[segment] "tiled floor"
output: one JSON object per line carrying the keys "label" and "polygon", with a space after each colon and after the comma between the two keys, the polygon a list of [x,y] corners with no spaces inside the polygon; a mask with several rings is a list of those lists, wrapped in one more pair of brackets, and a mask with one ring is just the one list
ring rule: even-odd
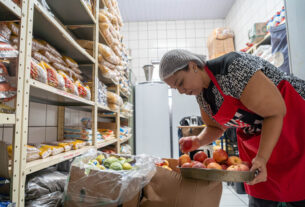
{"label": "tiled floor", "polygon": [[219,207],[247,207],[248,205],[248,195],[246,194],[237,194],[233,188],[225,183],[223,183],[223,190],[220,205]]}

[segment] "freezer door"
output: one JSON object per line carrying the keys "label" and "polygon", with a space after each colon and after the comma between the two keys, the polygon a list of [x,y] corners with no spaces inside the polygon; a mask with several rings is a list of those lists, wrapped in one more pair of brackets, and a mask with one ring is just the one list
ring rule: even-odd
{"label": "freezer door", "polygon": [[165,158],[170,158],[170,151],[171,147],[170,142],[170,127],[168,90],[168,86],[160,82],[155,83],[143,83],[135,86],[135,136],[136,154],[143,154],[143,153]]}

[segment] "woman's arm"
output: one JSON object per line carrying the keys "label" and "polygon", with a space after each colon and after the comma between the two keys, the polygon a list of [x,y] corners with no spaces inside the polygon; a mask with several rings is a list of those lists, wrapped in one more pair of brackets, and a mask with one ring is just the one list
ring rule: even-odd
{"label": "woman's arm", "polygon": [[253,162],[252,170],[258,169],[261,173],[249,184],[254,184],[266,181],[267,177],[266,164],[268,161],[277,142],[281,132],[284,117],[286,113],[286,108],[285,103],[279,91],[272,81],[265,76],[262,71],[257,71],[251,78],[248,83],[240,97],[240,101],[250,110],[264,118],[263,122],[260,142],[258,152]]}
{"label": "woman's arm", "polygon": [[225,130],[225,128],[221,126],[221,125],[214,121],[208,116],[204,110],[200,109],[201,111],[201,116],[203,121],[206,126],[198,136],[186,137],[181,138],[179,141],[180,146],[183,146],[185,141],[191,139],[192,141],[192,146],[190,149],[186,150],[182,147],[181,150],[185,153],[196,150],[197,149],[201,146],[203,146],[211,143],[221,137]]}
{"label": "woman's arm", "polygon": [[211,119],[204,110],[200,109],[201,113],[201,116],[203,121],[206,126],[198,136],[199,142],[200,142],[200,146],[208,145],[209,144],[221,137],[225,130],[225,128],[216,122]]}

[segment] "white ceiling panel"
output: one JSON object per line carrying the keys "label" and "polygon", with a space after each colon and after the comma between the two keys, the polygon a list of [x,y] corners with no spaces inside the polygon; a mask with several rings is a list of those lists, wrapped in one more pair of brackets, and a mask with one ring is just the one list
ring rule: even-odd
{"label": "white ceiling panel", "polygon": [[147,21],[158,21],[179,20],[202,19],[214,19],[225,18],[227,14],[232,6],[236,0],[118,0],[119,6],[124,22]]}

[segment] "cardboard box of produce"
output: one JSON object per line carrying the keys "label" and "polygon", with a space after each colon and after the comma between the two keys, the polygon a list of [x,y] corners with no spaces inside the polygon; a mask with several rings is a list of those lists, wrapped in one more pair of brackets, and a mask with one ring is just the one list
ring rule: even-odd
{"label": "cardboard box of produce", "polygon": [[217,39],[216,34],[216,30],[214,30],[212,34],[209,36],[207,44],[208,47],[209,59],[213,59],[228,53],[234,51],[235,51],[234,44],[234,40],[232,37],[228,37],[230,38],[219,40],[221,39]]}
{"label": "cardboard box of produce", "polygon": [[176,207],[187,207],[185,206],[200,207],[204,206],[213,207],[218,207],[219,205],[222,192],[222,182],[215,182],[183,178],[180,173],[178,167],[178,160],[174,159],[166,159],[169,163],[169,167],[172,168],[172,171],[161,167],[157,167],[157,171],[156,173],[148,185],[144,187],[143,192],[143,197],[140,204],[141,207],[167,207],[171,206]]}
{"label": "cardboard box of produce", "polygon": [[[88,154],[78,158],[74,162],[71,167],[68,184],[65,196],[65,206],[72,207],[102,206],[109,207],[114,207],[122,203],[124,207],[136,206],[139,200],[139,193],[144,185],[149,182],[149,181],[154,174],[155,170],[154,162],[151,161],[149,156],[143,156],[111,155],[105,153],[95,152],[89,152]],[[124,163],[128,162],[132,164],[132,169],[126,170],[126,168],[122,169],[115,169],[114,166],[119,163],[121,158],[127,159]],[[105,156],[102,158],[97,157],[97,153]],[[112,162],[112,161],[115,156],[117,161]],[[106,165],[108,163],[110,167]]]}

